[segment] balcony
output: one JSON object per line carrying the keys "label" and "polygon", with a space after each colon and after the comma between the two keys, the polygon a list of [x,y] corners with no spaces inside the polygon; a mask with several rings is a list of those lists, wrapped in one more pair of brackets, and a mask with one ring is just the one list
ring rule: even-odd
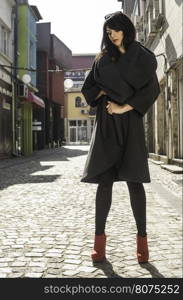
{"label": "balcony", "polygon": [[148,23],[145,24],[145,35],[146,39],[145,43],[146,47],[150,47],[157,34],[158,30],[156,27],[156,20],[155,20],[151,18]]}
{"label": "balcony", "polygon": [[163,14],[159,13],[156,19],[154,20],[156,25],[157,30],[160,30],[163,26],[165,22],[165,16]]}

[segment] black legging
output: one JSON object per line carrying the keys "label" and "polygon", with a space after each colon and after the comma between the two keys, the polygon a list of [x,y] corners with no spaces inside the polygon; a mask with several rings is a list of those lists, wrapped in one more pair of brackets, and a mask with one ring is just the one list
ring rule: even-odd
{"label": "black legging", "polygon": [[[105,226],[108,214],[111,206],[112,198],[112,191],[114,175],[115,169],[112,167],[102,174],[97,188],[96,197],[96,203],[95,226],[95,235],[99,235],[105,232]],[[142,183],[135,182],[131,182],[127,181],[127,184],[129,192],[131,205],[136,224],[138,234],[142,236],[146,236],[146,197],[144,187]]]}

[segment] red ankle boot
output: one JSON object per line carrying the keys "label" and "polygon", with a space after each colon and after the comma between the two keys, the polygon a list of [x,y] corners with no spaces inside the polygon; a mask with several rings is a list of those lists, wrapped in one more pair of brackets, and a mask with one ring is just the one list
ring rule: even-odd
{"label": "red ankle boot", "polygon": [[147,236],[143,237],[137,234],[137,257],[138,263],[144,263],[148,262],[149,256],[148,245],[147,240]]}
{"label": "red ankle boot", "polygon": [[104,234],[100,234],[102,235],[95,235],[94,246],[93,253],[92,251],[91,257],[94,263],[95,262],[102,262],[105,258],[106,239],[106,235]]}

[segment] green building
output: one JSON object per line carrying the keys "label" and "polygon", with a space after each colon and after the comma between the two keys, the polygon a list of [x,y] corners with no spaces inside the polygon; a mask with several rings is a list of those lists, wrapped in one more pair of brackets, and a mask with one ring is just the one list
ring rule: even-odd
{"label": "green building", "polygon": [[[17,74],[19,81],[17,92],[17,100],[19,103],[17,110],[18,110],[18,134],[19,146],[21,154],[26,156],[32,154],[33,150],[33,132],[32,130],[33,126],[32,122],[33,118],[33,105],[39,105],[44,107],[44,101],[43,101],[33,94],[38,91],[36,88],[36,71],[28,71],[31,69],[36,69],[36,57],[37,41],[36,22],[42,19],[40,14],[36,6],[29,5],[27,1],[18,1],[18,11],[17,24],[18,38],[17,45],[18,43],[17,64],[18,68],[26,68],[24,69],[19,69]],[[31,79],[30,83],[27,79]]]}

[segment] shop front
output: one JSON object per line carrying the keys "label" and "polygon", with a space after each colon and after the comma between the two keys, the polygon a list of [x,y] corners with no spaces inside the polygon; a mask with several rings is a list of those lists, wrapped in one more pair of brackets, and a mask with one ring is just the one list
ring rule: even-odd
{"label": "shop front", "polygon": [[45,105],[43,100],[37,96],[32,92],[28,91],[28,95],[27,96],[22,103],[21,109],[22,119],[22,154],[25,156],[31,155],[33,151],[33,150],[37,150],[41,148],[40,145],[44,144],[44,111]]}
{"label": "shop front", "polygon": [[0,79],[0,158],[8,157],[11,155],[12,149],[12,86],[6,82]]}

